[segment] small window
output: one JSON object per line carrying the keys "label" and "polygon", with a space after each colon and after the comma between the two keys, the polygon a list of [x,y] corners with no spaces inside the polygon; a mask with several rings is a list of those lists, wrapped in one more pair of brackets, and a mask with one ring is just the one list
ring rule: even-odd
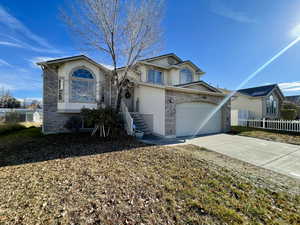
{"label": "small window", "polygon": [[193,81],[193,75],[192,71],[186,68],[184,70],[183,68],[180,72],[180,83],[182,84],[189,83]]}
{"label": "small window", "polygon": [[149,83],[158,84],[163,84],[163,73],[160,71],[151,69],[151,70],[148,71],[148,79],[147,79]]}
{"label": "small window", "polygon": [[59,78],[58,83],[58,100],[61,102],[63,102],[64,97],[63,92],[64,94],[64,80],[63,78]]}

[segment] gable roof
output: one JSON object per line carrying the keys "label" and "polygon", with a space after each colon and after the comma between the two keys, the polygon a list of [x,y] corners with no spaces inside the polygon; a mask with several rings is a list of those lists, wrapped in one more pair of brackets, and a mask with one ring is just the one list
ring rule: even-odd
{"label": "gable roof", "polygon": [[266,96],[275,88],[279,86],[276,84],[271,84],[273,85],[268,85],[256,87],[251,88],[243,89],[238,90],[239,94],[240,93],[254,97],[259,97]]}
{"label": "gable roof", "polygon": [[111,70],[101,64],[100,64],[88,57],[84,55],[78,55],[74,56],[68,57],[56,59],[45,61],[35,63],[40,66],[45,65],[51,65],[58,64],[66,62],[78,60],[82,59],[87,61],[94,65],[99,67],[104,70],[109,71],[107,72],[111,71]]}
{"label": "gable roof", "polygon": [[[174,57],[172,58],[176,59],[177,63],[168,66],[158,65],[152,65],[155,66],[160,67],[165,69],[176,68],[180,68],[179,66],[186,64],[189,64],[194,70],[195,68],[196,73],[203,74],[205,73],[196,65],[191,61],[190,60],[186,60],[184,61],[174,53],[167,53],[169,54],[165,54],[153,57],[140,60],[137,61],[137,63],[151,63],[151,61],[168,57]],[[119,67],[118,70],[121,70],[125,68],[126,67]]]}
{"label": "gable roof", "polygon": [[216,88],[201,80],[200,81],[196,81],[188,83],[175,85],[173,86],[178,87],[186,87],[197,84],[201,84],[211,90],[219,93],[223,93],[217,88]]}
{"label": "gable roof", "polygon": [[146,58],[138,61],[150,61],[162,58],[168,57],[172,57],[176,59],[179,63],[184,61],[174,53],[167,53],[169,54],[165,54],[149,58]]}
{"label": "gable roof", "polygon": [[199,73],[204,74],[204,72],[196,65],[191,61],[189,60],[185,60],[187,61],[183,61],[175,65],[181,66],[179,65],[189,64],[192,68],[193,66],[193,70],[194,68],[196,72]]}

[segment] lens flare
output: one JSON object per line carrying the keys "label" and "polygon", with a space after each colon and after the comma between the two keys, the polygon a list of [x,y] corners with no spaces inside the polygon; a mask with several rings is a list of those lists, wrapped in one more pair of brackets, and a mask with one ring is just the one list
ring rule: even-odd
{"label": "lens flare", "polygon": [[238,85],[236,89],[224,98],[220,104],[209,114],[201,124],[198,129],[194,134],[192,137],[193,138],[198,134],[214,115],[216,113],[230,100],[232,96],[236,94],[238,89],[240,89],[252,79],[256,76],[273,62],[286,52],[288,50],[295,45],[300,41],[300,35],[299,37],[289,44],[275,55],[271,58],[265,63],[261,66],[254,72],[247,77],[240,85]]}

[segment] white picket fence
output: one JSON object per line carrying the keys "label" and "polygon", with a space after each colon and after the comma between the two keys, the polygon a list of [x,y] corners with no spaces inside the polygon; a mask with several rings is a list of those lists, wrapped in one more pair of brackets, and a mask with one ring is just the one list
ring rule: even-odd
{"label": "white picket fence", "polygon": [[300,132],[300,120],[295,120],[291,121],[287,120],[269,120],[261,119],[263,120],[253,119],[240,119],[239,122],[239,126],[243,126],[247,127],[256,128],[266,129],[273,130],[285,131],[292,132]]}

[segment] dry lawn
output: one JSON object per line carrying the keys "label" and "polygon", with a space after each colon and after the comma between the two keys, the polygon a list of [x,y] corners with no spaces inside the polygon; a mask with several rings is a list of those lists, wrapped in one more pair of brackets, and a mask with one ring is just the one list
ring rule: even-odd
{"label": "dry lawn", "polygon": [[267,188],[259,188],[249,180],[244,178],[242,173],[237,173],[209,161],[194,156],[194,151],[200,154],[208,151],[189,145],[172,147],[152,146],[145,146],[130,138],[121,138],[122,142],[107,141],[91,138],[85,135],[80,136],[58,135],[43,137],[34,129],[28,129],[13,134],[0,137],[0,193],[0,224],[102,224],[114,225],[119,224],[300,224],[300,196],[284,192],[275,191]]}
{"label": "dry lawn", "polygon": [[287,143],[291,144],[300,145],[300,134],[294,133],[281,132],[275,131],[258,129],[241,127],[232,127],[232,133],[237,134],[242,136],[253,137],[262,139],[272,141]]}

